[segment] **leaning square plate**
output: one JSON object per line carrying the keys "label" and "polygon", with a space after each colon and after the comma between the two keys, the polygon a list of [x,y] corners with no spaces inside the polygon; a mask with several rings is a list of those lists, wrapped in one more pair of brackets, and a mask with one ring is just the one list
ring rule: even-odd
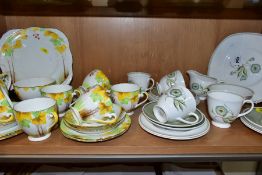
{"label": "leaning square plate", "polygon": [[262,35],[258,33],[236,33],[225,38],[217,47],[211,57],[208,68],[208,75],[216,78],[227,83],[239,85],[250,88],[254,91],[253,102],[257,103],[262,102],[262,90],[261,92],[262,84],[262,46]]}

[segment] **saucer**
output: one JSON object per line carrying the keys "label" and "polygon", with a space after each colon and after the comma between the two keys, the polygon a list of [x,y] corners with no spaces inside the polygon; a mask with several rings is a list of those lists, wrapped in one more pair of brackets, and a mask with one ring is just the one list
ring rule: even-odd
{"label": "saucer", "polygon": [[[153,107],[158,103],[156,102],[152,102],[145,104],[142,109],[142,111],[145,117],[154,123],[167,127],[171,127],[182,128],[195,126],[200,124],[203,119],[204,121],[204,118],[200,110],[197,109],[195,112],[199,117],[198,121],[193,125],[187,124],[177,120],[175,121],[169,122],[169,121],[165,123],[161,123],[155,116],[153,112]],[[188,116],[183,119],[193,122],[191,121],[195,121],[195,117],[191,116]]]}
{"label": "saucer", "polygon": [[5,139],[10,138],[19,134],[23,133],[23,131],[17,123],[16,125],[12,127],[2,131],[0,131],[0,140],[4,140]]}
{"label": "saucer", "polygon": [[128,116],[126,116],[124,121],[118,125],[115,129],[105,132],[98,133],[96,134],[84,134],[71,129],[66,126],[64,119],[62,119],[60,126],[62,133],[65,137],[70,139],[82,142],[97,142],[109,140],[117,137],[125,133],[129,128],[131,124],[131,118]]}
{"label": "saucer", "polygon": [[208,133],[208,132],[210,129],[210,124],[208,120],[209,119],[204,118],[204,122],[201,126],[201,127],[191,130],[187,131],[174,131],[168,130],[161,128],[159,128],[153,125],[150,120],[149,120],[142,114],[140,114],[139,119],[139,124],[144,130],[153,135],[164,138],[175,140],[189,140],[198,138],[203,136]]}

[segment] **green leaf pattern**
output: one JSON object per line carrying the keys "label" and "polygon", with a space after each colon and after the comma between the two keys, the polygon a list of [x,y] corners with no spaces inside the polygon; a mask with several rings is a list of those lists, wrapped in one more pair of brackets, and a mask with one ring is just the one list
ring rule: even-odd
{"label": "green leaf pattern", "polygon": [[241,81],[247,80],[248,76],[248,68],[249,68],[251,73],[255,74],[259,72],[260,72],[261,68],[262,67],[258,64],[249,64],[254,61],[256,60],[254,59],[256,58],[252,57],[251,58],[247,60],[245,64],[242,64],[242,65],[238,67],[234,70],[230,72],[230,75],[237,75],[237,78]]}

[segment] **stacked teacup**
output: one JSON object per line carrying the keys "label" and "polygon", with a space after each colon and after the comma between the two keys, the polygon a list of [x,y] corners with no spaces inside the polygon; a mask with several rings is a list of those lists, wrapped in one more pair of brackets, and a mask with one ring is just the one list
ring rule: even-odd
{"label": "stacked teacup", "polygon": [[[106,75],[100,70],[96,69],[89,73],[85,78],[81,86],[74,90],[73,94],[76,98],[73,103],[70,104],[69,109],[65,114],[61,122],[60,128],[64,136],[71,139],[86,142],[93,142],[102,141],[106,140],[111,139],[124,133],[129,127],[131,123],[131,119],[126,114],[125,109],[130,109],[129,101],[126,102],[126,108],[122,108],[122,106],[120,102],[116,104],[112,102],[118,102],[116,98],[112,97],[116,90],[120,90],[124,88],[126,92],[129,87],[134,91],[133,98],[137,98],[139,94],[136,94],[136,87],[130,87],[126,84],[127,85],[122,85],[122,84],[111,86],[110,82]],[[123,98],[124,98],[125,94],[121,94]]]}
{"label": "stacked teacup", "polygon": [[139,123],[142,128],[148,132],[154,135],[166,138],[173,139],[185,140],[194,138],[199,137],[205,134],[209,129],[209,123],[202,112],[196,108],[196,103],[195,98],[188,88],[186,88],[185,83],[183,76],[181,72],[177,70],[162,77],[160,81],[157,83],[156,88],[152,88],[151,93],[154,89],[157,97],[158,98],[152,97],[151,102],[145,105],[142,110],[143,111],[139,118]]}

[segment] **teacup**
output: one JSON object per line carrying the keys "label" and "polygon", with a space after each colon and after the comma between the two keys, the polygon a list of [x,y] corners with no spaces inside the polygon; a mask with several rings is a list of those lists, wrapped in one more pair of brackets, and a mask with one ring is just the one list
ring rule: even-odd
{"label": "teacup", "polygon": [[[147,73],[141,72],[130,72],[126,75],[128,75],[128,82],[131,83],[138,84],[136,85],[140,86],[143,91],[147,91],[152,89],[153,87],[155,82],[153,78],[151,78],[151,75]],[[151,80],[151,85],[152,86],[148,87],[150,82]]]}
{"label": "teacup", "polygon": [[[230,92],[214,91],[210,91],[206,94],[208,95],[207,99],[208,105],[208,112],[212,119],[212,124],[217,127],[222,128],[228,128],[232,125],[229,124],[238,118],[245,115],[252,111],[254,107],[254,103],[250,100],[246,100],[241,96]],[[242,106],[246,103],[250,103],[251,105],[250,109],[245,112],[241,113],[240,113]]]}
{"label": "teacup", "polygon": [[68,85],[65,85],[62,84],[58,85],[53,85],[47,86],[41,89],[41,95],[47,97],[49,97],[55,100],[56,100],[58,108],[59,114],[61,114],[65,112],[68,108],[72,101],[73,93],[73,91],[72,86]]}
{"label": "teacup", "polygon": [[13,112],[13,108],[12,110],[13,105],[9,97],[6,93],[6,92],[3,87],[0,87],[0,124],[6,124],[10,123],[15,122],[15,118]]}
{"label": "teacup", "polygon": [[[111,95],[115,103],[123,107],[123,109],[131,115],[134,112],[131,112],[131,111],[140,106],[146,102],[148,98],[148,93],[146,92],[142,92],[140,87],[138,85],[129,83],[122,83],[114,85],[111,88]],[[142,102],[138,103],[139,101],[142,97],[146,97],[145,98]]]}
{"label": "teacup", "polygon": [[[99,123],[112,123],[116,121],[117,117],[113,109],[113,104],[105,89],[98,85],[88,90],[90,91],[83,94],[74,102],[70,105],[70,109],[73,111],[75,119],[80,126],[84,121],[88,120],[86,118],[91,121],[95,121]],[[96,114],[98,113],[99,115]]]}
{"label": "teacup", "polygon": [[56,81],[54,79],[48,78],[29,78],[31,79],[26,79],[15,82],[13,85],[16,95],[22,100],[30,99],[34,98],[41,97],[41,93],[40,90],[44,87],[53,84],[55,84]]}
{"label": "teacup", "polygon": [[58,119],[57,108],[56,101],[50,98],[42,97],[38,98],[30,99],[19,102],[15,105],[14,104],[14,109],[15,117],[18,123],[24,132],[28,135],[28,139],[31,141],[41,141],[47,139],[51,134],[51,128],[57,123]]}
{"label": "teacup", "polygon": [[[154,114],[158,120],[162,123],[170,122],[175,121],[177,120],[187,124],[192,124],[192,125],[197,123],[199,119],[199,116],[195,113],[196,109],[196,102],[194,97],[192,94],[186,87],[182,86],[175,86],[166,91],[166,93],[161,96],[158,101],[156,106],[154,106],[153,110]],[[195,117],[194,118],[196,119],[193,121],[188,121],[184,119],[187,115]]]}
{"label": "teacup", "polygon": [[158,82],[156,86],[159,94],[162,94],[169,89],[174,86],[184,86],[185,88],[185,82],[183,76],[181,72],[177,70],[178,71],[175,71],[161,78],[160,82],[159,83]]}
{"label": "teacup", "polygon": [[207,96],[208,86],[214,84],[218,82],[218,80],[216,78],[210,77],[206,75],[204,75],[196,71],[192,70],[188,70],[187,73],[188,73],[190,78],[190,82],[189,84],[191,92],[192,92],[201,100],[205,100]]}
{"label": "teacup", "polygon": [[98,85],[106,89],[110,89],[110,82],[106,75],[100,70],[96,69],[94,70],[87,75],[84,80],[82,86],[88,89],[89,88],[93,87],[94,86]]}

